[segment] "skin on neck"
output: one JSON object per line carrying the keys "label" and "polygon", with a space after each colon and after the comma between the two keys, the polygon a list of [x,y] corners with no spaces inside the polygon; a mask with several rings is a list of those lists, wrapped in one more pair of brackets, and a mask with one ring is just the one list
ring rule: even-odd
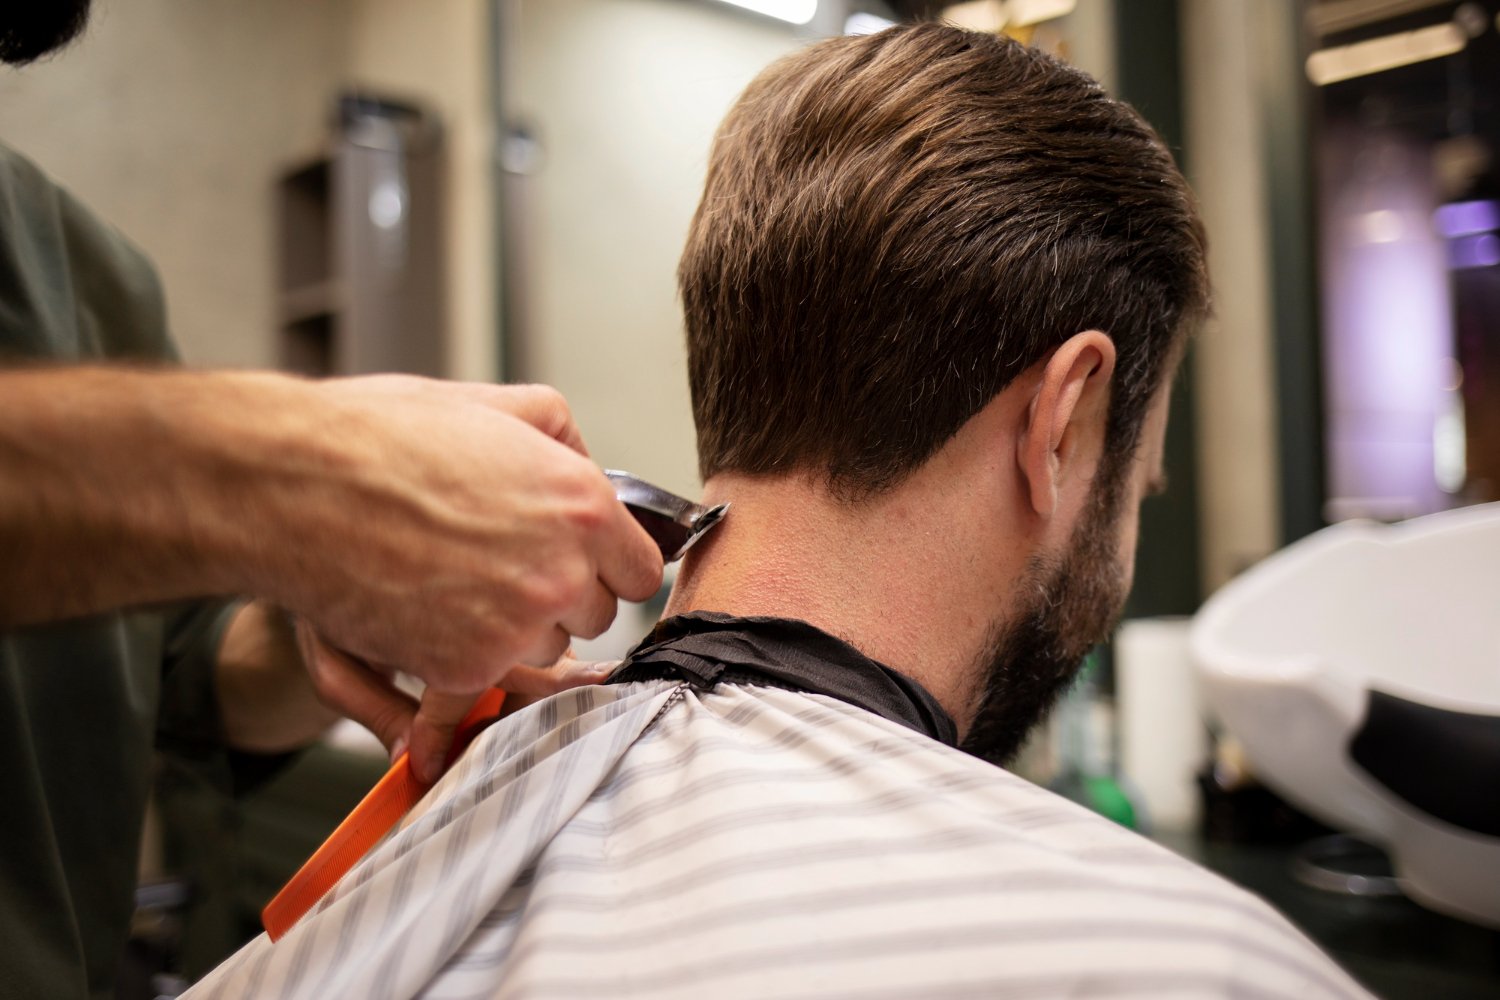
{"label": "skin on neck", "polygon": [[801,619],[845,640],[867,655],[916,679],[967,731],[979,692],[980,653],[998,617],[1003,618],[1033,557],[1064,549],[1086,501],[1102,451],[1114,347],[1107,335],[1093,331],[1076,336],[1014,381],[966,423],[935,455],[894,488],[854,505],[834,497],[817,475],[718,474],[705,483],[704,504],[733,503],[730,515],[686,556],[666,610],[669,615],[699,610]]}

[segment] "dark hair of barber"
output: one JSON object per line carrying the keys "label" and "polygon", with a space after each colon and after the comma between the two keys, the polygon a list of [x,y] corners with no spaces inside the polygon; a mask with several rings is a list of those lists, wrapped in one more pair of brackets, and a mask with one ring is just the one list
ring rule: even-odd
{"label": "dark hair of barber", "polygon": [[88,22],[91,0],[21,0],[7,3],[0,17],[0,62],[17,66],[29,63],[68,44],[80,34]]}

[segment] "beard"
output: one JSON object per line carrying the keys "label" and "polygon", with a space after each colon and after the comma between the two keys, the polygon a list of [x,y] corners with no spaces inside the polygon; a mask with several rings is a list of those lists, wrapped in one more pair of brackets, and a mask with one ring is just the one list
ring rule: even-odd
{"label": "beard", "polygon": [[87,22],[91,0],[41,0],[37,2],[18,1],[9,4],[9,9],[0,18],[0,62],[18,66],[28,63],[67,44],[79,34]]}
{"label": "beard", "polygon": [[1024,595],[1017,611],[993,626],[978,660],[977,675],[984,679],[976,715],[963,742],[963,750],[1002,767],[1015,757],[1033,726],[1041,720],[1074,680],[1088,651],[1112,634],[1129,590],[1117,556],[1122,484],[1116,481],[1096,488],[1090,506],[1062,559],[1033,560],[1018,591]]}

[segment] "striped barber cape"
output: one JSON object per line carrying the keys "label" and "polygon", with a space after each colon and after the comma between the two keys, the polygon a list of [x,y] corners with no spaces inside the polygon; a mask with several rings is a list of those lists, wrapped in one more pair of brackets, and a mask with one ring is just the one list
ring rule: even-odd
{"label": "striped barber cape", "polygon": [[[277,944],[261,935],[194,987],[188,998],[361,998],[792,997],[1232,997],[1298,999],[1364,997],[1366,993],[1262,901],[1121,827],[953,747],[941,709],[916,685],[808,625],[688,615],[685,631],[639,649],[616,678],[661,673],[649,679],[572,690],[518,712],[487,729],[410,815]],[[816,694],[775,668],[801,660],[860,667],[825,676]]]}

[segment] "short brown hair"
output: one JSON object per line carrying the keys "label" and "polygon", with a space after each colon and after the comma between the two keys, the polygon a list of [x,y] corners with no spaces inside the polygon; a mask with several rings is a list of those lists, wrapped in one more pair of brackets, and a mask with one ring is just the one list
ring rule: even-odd
{"label": "short brown hair", "polygon": [[816,471],[840,494],[856,499],[894,485],[924,462],[1018,375],[1077,332],[1098,328],[1113,337],[1119,353],[1110,416],[1111,463],[1120,466],[1137,448],[1141,420],[1181,335],[1208,306],[1203,234],[1189,191],[1163,142],[1132,108],[1108,97],[1091,77],[1033,49],[1004,38],[928,23],[824,41],[775,63],[751,83],[721,125],[679,270],[701,474]]}

